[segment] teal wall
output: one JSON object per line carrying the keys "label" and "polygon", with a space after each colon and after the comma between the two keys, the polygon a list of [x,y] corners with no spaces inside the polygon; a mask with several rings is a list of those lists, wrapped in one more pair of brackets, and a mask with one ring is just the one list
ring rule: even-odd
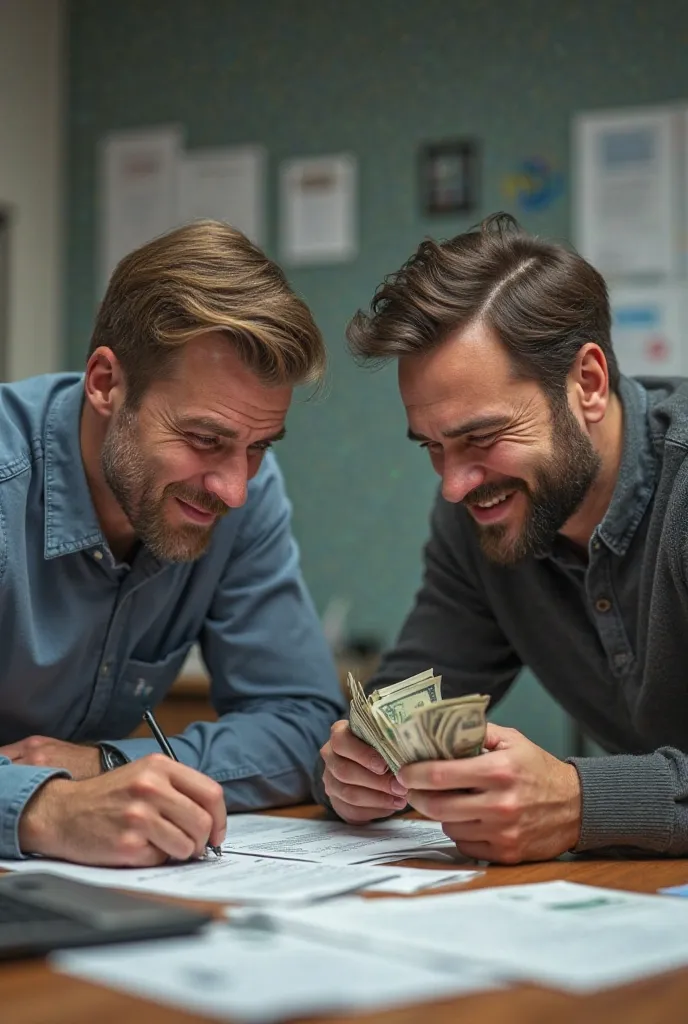
{"label": "teal wall", "polygon": [[[289,436],[279,452],[295,505],[295,527],[302,546],[305,571],[319,609],[336,593],[352,600],[351,625],[392,639],[419,579],[419,555],[435,481],[423,454],[407,443],[393,369],[371,374],[355,369],[344,350],[343,329],[354,309],[367,303],[380,277],[399,266],[424,235],[452,235],[495,208],[512,209],[531,230],[563,238],[570,235],[569,193],[541,211],[523,215],[501,191],[504,176],[514,172],[525,157],[543,156],[564,170],[568,167],[570,118],[576,110],[688,99],[688,4],[683,0],[567,0],[547,4],[539,0],[201,0],[71,0],[70,17],[66,327],[68,366],[81,366],[96,302],[96,145],[107,130],[173,122],[186,125],[188,147],[255,142],[266,144],[270,162],[270,253],[276,255],[276,169],[280,158],[350,150],[360,158],[361,252],[355,263],[293,271],[290,280],[313,308],[331,352],[331,388],[325,401],[297,404],[289,418]],[[425,218],[420,213],[415,176],[418,143],[460,135],[479,137],[484,154],[481,208],[476,216]],[[566,748],[566,724],[528,679],[501,714],[556,751]]]}

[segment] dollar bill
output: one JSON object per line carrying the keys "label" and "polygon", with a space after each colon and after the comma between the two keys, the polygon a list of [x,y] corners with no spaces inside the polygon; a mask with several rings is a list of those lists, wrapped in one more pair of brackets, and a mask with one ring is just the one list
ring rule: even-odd
{"label": "dollar bill", "polygon": [[441,694],[441,678],[430,668],[408,679],[377,689],[366,695],[360,683],[349,673],[348,682],[351,699],[350,712],[350,726],[355,735],[376,749],[395,775],[402,765],[422,760],[451,759],[476,755],[481,752],[486,730],[486,712],[490,696],[474,694],[444,700]]}

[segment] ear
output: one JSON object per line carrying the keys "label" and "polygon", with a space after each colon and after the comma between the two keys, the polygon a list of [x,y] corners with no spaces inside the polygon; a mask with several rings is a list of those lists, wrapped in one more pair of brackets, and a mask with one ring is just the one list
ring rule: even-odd
{"label": "ear", "polygon": [[124,375],[119,361],[110,348],[103,346],[96,349],[89,358],[85,373],[85,395],[95,413],[99,416],[109,418],[117,411],[124,401],[125,393],[125,386]]}
{"label": "ear", "polygon": [[605,417],[610,398],[609,379],[606,358],[601,348],[594,341],[583,345],[578,352],[568,380],[569,397],[574,409],[578,411],[586,423],[590,425],[598,423]]}

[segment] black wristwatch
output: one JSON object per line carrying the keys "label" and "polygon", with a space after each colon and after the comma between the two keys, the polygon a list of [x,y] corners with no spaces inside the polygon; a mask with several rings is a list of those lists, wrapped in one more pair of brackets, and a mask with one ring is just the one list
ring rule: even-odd
{"label": "black wristwatch", "polygon": [[102,772],[110,771],[129,763],[129,759],[116,748],[107,743],[99,743],[98,746],[100,750],[101,760],[101,768]]}

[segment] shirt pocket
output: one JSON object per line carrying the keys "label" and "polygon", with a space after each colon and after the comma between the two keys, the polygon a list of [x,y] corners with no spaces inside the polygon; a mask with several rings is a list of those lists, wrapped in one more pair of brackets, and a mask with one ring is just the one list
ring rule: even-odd
{"label": "shirt pocket", "polygon": [[148,708],[153,708],[167,693],[176,679],[192,645],[190,641],[181,647],[169,653],[159,660],[152,662],[130,659],[124,665],[113,693],[109,711],[103,724],[102,731],[111,739],[127,737],[141,722],[143,712]]}

